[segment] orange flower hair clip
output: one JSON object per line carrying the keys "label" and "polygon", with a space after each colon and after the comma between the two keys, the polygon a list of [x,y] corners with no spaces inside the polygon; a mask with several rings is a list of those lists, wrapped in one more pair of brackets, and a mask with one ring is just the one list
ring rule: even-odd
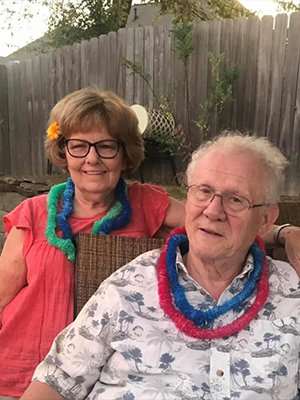
{"label": "orange flower hair clip", "polygon": [[61,134],[59,127],[57,122],[55,121],[48,127],[47,132],[47,136],[49,140],[53,141],[58,139]]}

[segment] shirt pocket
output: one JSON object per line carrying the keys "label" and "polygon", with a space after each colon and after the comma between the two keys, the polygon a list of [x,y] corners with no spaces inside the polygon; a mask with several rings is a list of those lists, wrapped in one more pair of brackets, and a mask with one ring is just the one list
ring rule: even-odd
{"label": "shirt pocket", "polygon": [[291,399],[297,394],[298,378],[299,356],[299,330],[298,319],[293,317],[286,317],[272,321],[266,320],[258,320],[251,324],[250,332],[251,368],[250,367],[252,382],[257,388],[260,387],[262,391],[272,393],[279,391],[281,398]]}

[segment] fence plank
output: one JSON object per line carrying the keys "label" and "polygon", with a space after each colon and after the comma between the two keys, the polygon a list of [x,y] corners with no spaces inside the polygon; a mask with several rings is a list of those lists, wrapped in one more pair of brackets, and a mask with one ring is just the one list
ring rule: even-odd
{"label": "fence plank", "polygon": [[81,43],[81,84],[82,88],[86,87],[90,85],[90,79],[89,75],[90,59],[89,61],[90,53],[90,45],[89,41],[85,40]]}
{"label": "fence plank", "polygon": [[[164,91],[164,43],[165,45],[164,36],[164,25],[156,25],[154,28],[154,60],[153,83],[153,87],[159,103],[163,103]],[[159,104],[154,104],[154,108],[158,108]]]}
{"label": "fence plank", "polygon": [[31,61],[21,61],[19,65],[20,85],[19,97],[17,110],[18,116],[18,124],[21,130],[18,140],[18,165],[22,165],[22,173],[27,174],[31,174],[33,170],[32,158],[33,154],[32,144],[33,126],[30,127],[27,120],[32,121],[32,110],[31,106],[29,107],[30,115],[28,115],[28,105],[33,103],[31,99],[32,94],[31,87],[30,83],[33,77],[27,74],[27,62],[31,65]]}
{"label": "fence plank", "polygon": [[116,32],[109,32],[108,37],[108,90],[110,90],[114,92],[116,92],[117,88],[117,70],[116,59],[117,39]]}
{"label": "fence plank", "polygon": [[191,143],[192,139],[191,135],[188,130],[186,118],[186,99],[185,84],[185,80],[184,67],[182,62],[178,58],[178,52],[175,48],[175,79],[174,94],[175,102],[174,113],[177,124],[182,124],[184,130],[188,141]]}
{"label": "fence plank", "polygon": [[256,106],[254,128],[255,132],[263,137],[266,133],[268,95],[269,91],[270,69],[273,34],[273,17],[267,16],[262,18],[261,24],[259,44],[258,59],[257,85]]}
{"label": "fence plank", "polygon": [[117,92],[120,97],[124,99],[125,99],[126,83],[126,70],[124,66],[123,65],[124,60],[126,57],[126,30],[127,29],[123,28],[117,32],[117,54],[116,58],[117,70]]}
{"label": "fence plank", "polygon": [[[221,21],[221,35],[220,50],[220,54],[224,54],[226,62],[229,65],[233,64],[232,58],[233,56],[233,20],[229,19]],[[219,131],[230,127],[232,102],[224,106],[223,112],[219,115]]]}
{"label": "fence plank", "polygon": [[[242,60],[246,63],[241,67],[244,68],[244,80],[243,84],[244,88],[244,92],[239,92],[239,102],[243,97],[243,106],[238,110],[242,115],[242,120],[238,121],[239,126],[243,127],[243,130],[249,131],[253,131],[254,125],[254,120],[253,116],[255,111],[256,88],[257,72],[258,48],[260,28],[260,21],[257,17],[248,19],[246,24],[245,45],[246,57]],[[243,74],[242,70],[240,74]]]}
{"label": "fence plank", "polygon": [[[134,62],[134,38],[135,40],[134,33],[134,29],[130,28],[128,29],[127,30],[127,44],[126,55],[126,59],[132,62]],[[131,106],[134,102],[134,76],[127,73],[129,72],[127,70],[126,81],[126,88],[125,99]]]}
{"label": "fence plank", "polygon": [[[195,55],[196,65],[192,66],[191,79],[191,91],[195,91],[195,101],[192,102],[192,119],[198,121],[203,114],[203,106],[205,102],[207,94],[208,65],[208,51],[209,29],[209,23],[205,21],[196,25],[194,29],[194,40],[195,48],[193,53],[191,63]],[[195,146],[198,146],[205,138],[202,131],[195,127],[193,138]]]}
{"label": "fence plank", "polygon": [[[145,53],[144,64],[144,70],[145,74],[151,76],[150,84],[152,88],[153,86],[154,64],[154,30],[153,26],[146,26],[144,34],[144,41],[145,49],[148,49]],[[144,105],[149,108],[153,108],[153,94],[149,86],[145,82],[144,97]]]}
{"label": "fence plank", "polygon": [[[40,56],[41,78],[41,105],[40,103],[41,111],[41,129],[40,134],[43,144],[46,137],[47,120],[48,121],[51,108],[53,107],[51,97],[52,97],[51,84],[51,65],[49,61],[53,59],[48,57],[51,57],[51,53],[49,54],[43,54]],[[43,150],[45,161],[46,164],[46,158],[45,153],[43,148]]]}
{"label": "fence plank", "polygon": [[56,62],[56,77],[57,77],[56,81],[56,85],[57,101],[65,96],[65,81],[64,60],[64,49],[60,49],[55,52],[56,58],[55,56]]}
{"label": "fence plank", "polygon": [[19,78],[19,65],[14,65],[9,67],[8,68],[8,87],[9,99],[8,103],[9,107],[9,135],[11,154],[14,155],[11,159],[11,171],[12,175],[18,175],[18,164],[17,166],[18,160],[17,156],[18,150],[18,141],[19,137],[18,132],[17,118],[18,112],[18,95],[17,86]]}
{"label": "fence plank", "polygon": [[46,170],[46,166],[44,152],[44,131],[43,120],[42,116],[43,112],[41,105],[42,105],[42,99],[41,76],[40,61],[40,57],[36,56],[33,60],[32,68],[33,76],[33,110],[32,108],[34,126],[33,127],[35,134],[35,138],[36,142],[37,152],[35,156],[37,164],[37,174],[44,174]]}
{"label": "fence plank", "polygon": [[73,90],[77,90],[81,88],[81,45],[77,43],[76,43],[72,46],[73,50]]}
{"label": "fence plank", "polygon": [[[45,122],[48,120],[49,114],[56,101],[56,95],[55,91],[56,87],[55,83],[55,61],[54,56],[53,58],[54,53],[50,53],[46,54],[42,54],[41,59],[42,81],[43,93],[44,109],[46,114],[45,117]],[[72,87],[73,89],[73,84]]]}
{"label": "fence plank", "polygon": [[238,19],[234,31],[234,36],[236,37],[235,46],[235,58],[234,62],[241,70],[241,74],[237,82],[236,89],[236,104],[235,113],[236,128],[242,129],[243,119],[244,95],[246,76],[246,45],[247,23],[247,19]]}
{"label": "fence plank", "polygon": [[276,15],[273,39],[272,56],[270,68],[270,90],[268,112],[267,127],[266,136],[274,143],[278,144],[279,139],[280,117],[280,113],[282,92],[282,88],[284,72],[285,58],[286,46],[287,28],[288,18],[286,14]]}
{"label": "fence plank", "polygon": [[7,67],[3,65],[0,65],[0,86],[1,90],[0,103],[0,172],[6,174],[11,174],[10,163],[10,153],[9,130],[9,121],[8,98],[8,88]]}
{"label": "fence plank", "polygon": [[[220,54],[221,29],[221,21],[209,21],[209,34],[208,51],[212,53],[214,56],[218,57]],[[207,138],[212,136],[213,137],[218,133],[218,129],[219,117],[216,111],[211,115],[210,122],[210,128],[207,134]],[[207,85],[208,87],[207,92],[209,93],[213,90],[214,86],[214,82],[212,74],[212,68],[210,64],[208,67],[208,76]]]}
{"label": "fence plank", "polygon": [[108,72],[108,36],[106,35],[101,35],[99,39],[99,85],[102,90],[106,90],[107,88]]}
{"label": "fence plank", "polygon": [[[170,30],[172,25],[164,25],[164,60],[165,58],[164,67],[164,86],[165,84],[164,93],[167,105],[169,110],[173,112],[174,108],[174,87],[175,65],[174,39]],[[148,51],[147,47],[145,47],[147,50]]]}
{"label": "fence plank", "polygon": [[65,96],[73,91],[73,83],[74,79],[73,78],[73,50],[72,46],[65,46],[64,49],[64,60],[65,80]]}
{"label": "fence plank", "polygon": [[[135,29],[135,41],[134,52],[135,52],[134,56],[135,62],[140,64],[143,72],[144,70],[144,29],[143,27],[139,27]],[[144,81],[142,77],[138,74],[135,74],[134,78],[135,82],[134,101],[134,103],[143,105],[144,103]]]}
{"label": "fence plank", "polygon": [[38,155],[37,157],[38,150],[38,146],[37,133],[34,118],[33,112],[34,106],[34,90],[33,67],[33,59],[25,59],[26,69],[27,91],[26,113],[28,124],[29,139],[31,143],[31,153],[30,158],[31,156],[32,174],[38,174]]}
{"label": "fence plank", "polygon": [[99,69],[99,39],[97,38],[92,38],[90,41],[90,60],[89,81],[90,85],[98,85],[98,76],[99,72],[98,67]]}

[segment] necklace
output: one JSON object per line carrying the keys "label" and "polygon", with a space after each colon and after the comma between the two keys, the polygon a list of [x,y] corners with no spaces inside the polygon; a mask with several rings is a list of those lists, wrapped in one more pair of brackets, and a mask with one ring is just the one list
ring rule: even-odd
{"label": "necklace", "polygon": [[[47,208],[48,214],[45,235],[49,243],[59,249],[68,256],[68,258],[73,264],[75,261],[76,250],[73,242],[74,238],[72,232],[68,219],[73,212],[73,202],[75,191],[74,182],[69,178],[67,182],[52,187],[49,192],[47,200]],[[92,230],[92,233],[98,233],[107,235],[112,230],[117,230],[128,224],[131,218],[131,208],[127,193],[127,185],[124,179],[120,177],[116,190],[117,201],[108,213],[102,218],[94,222]],[[58,204],[61,196],[63,201],[63,207],[61,212],[58,216]],[[63,239],[57,237],[56,232],[57,223],[63,234]]]}
{"label": "necklace", "polygon": [[[160,300],[160,304],[164,311],[172,320],[179,330],[190,336],[200,339],[208,339],[219,338],[232,335],[234,333],[239,331],[251,322],[263,306],[268,296],[269,291],[268,272],[267,261],[265,255],[264,246],[261,238],[257,237],[250,250],[254,259],[254,268],[249,279],[241,293],[237,295],[232,299],[220,306],[216,306],[207,311],[201,311],[196,309],[189,304],[186,298],[183,287],[179,283],[175,264],[176,258],[176,247],[180,244],[187,244],[188,242],[184,228],[177,228],[171,233],[166,242],[158,262],[158,291]],[[208,325],[221,315],[240,306],[254,291],[257,283],[257,292],[256,297],[253,303],[246,312],[232,323],[213,330],[202,329],[198,326]]]}

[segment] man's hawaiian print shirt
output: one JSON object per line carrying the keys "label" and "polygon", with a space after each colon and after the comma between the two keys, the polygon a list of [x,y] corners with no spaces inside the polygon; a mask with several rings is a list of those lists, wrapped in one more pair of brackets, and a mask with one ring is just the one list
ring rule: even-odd
{"label": "man's hawaiian print shirt", "polygon": [[[37,368],[34,379],[48,384],[68,399],[111,400],[173,400],[178,399],[233,400],[289,400],[298,398],[298,380],[300,325],[300,287],[297,275],[289,264],[269,259],[270,292],[267,302],[253,322],[242,331],[230,337],[214,340],[199,340],[189,337],[177,330],[174,324],[161,310],[157,293],[156,263],[160,252],[156,250],[142,255],[117,271],[102,284],[86,305],[76,320],[57,337],[47,357]],[[199,309],[205,310],[216,304],[212,297],[188,275],[179,253],[176,263],[180,279],[190,303]],[[241,291],[253,268],[252,256],[248,256],[242,273],[236,277],[219,299],[217,304],[221,304]],[[213,327],[219,327],[236,319],[254,301],[255,293],[247,304],[218,318]]]}

